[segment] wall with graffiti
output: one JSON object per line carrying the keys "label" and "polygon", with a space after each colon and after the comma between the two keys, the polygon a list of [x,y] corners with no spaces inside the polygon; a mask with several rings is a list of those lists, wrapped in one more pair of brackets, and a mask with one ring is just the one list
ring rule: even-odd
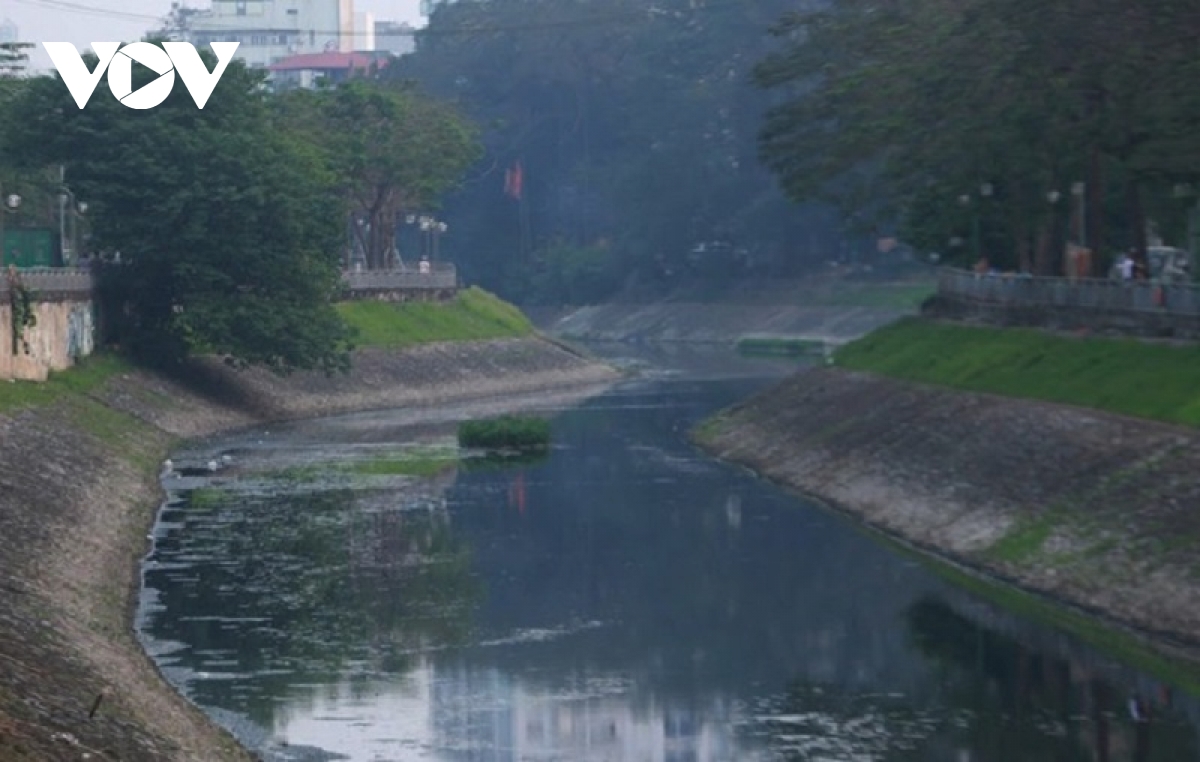
{"label": "wall with graffiti", "polygon": [[95,345],[95,311],[92,301],[39,301],[34,304],[35,325],[14,332],[12,306],[5,300],[0,300],[0,379],[46,380],[50,371],[66,369],[93,352]]}

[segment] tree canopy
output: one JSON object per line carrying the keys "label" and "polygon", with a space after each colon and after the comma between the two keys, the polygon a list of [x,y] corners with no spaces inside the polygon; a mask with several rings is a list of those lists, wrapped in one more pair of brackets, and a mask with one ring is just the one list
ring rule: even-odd
{"label": "tree canopy", "polygon": [[373,80],[356,80],[340,87],[314,91],[296,90],[276,98],[273,105],[280,122],[322,156],[333,175],[341,202],[354,218],[352,229],[371,269],[392,265],[397,222],[402,215],[427,211],[437,206],[443,194],[460,181],[468,166],[478,158],[479,150],[474,125],[457,114],[448,104],[428,98],[406,83],[383,84]]}
{"label": "tree canopy", "polygon": [[88,200],[94,249],[113,261],[102,270],[108,323],[119,343],[143,359],[171,363],[193,352],[215,353],[238,365],[259,364],[277,371],[345,368],[348,362],[348,332],[331,304],[340,287],[338,256],[344,235],[333,174],[315,153],[272,123],[259,76],[235,62],[226,71],[206,108],[200,111],[180,86],[162,105],[144,112],[124,108],[101,87],[84,110],[78,109],[59,77],[29,78],[6,107],[11,113],[2,148],[7,164],[32,171],[50,164],[64,166],[66,181],[78,199]]}
{"label": "tree canopy", "polygon": [[876,220],[900,222],[909,240],[928,250],[944,251],[950,238],[962,240],[973,218],[983,223],[984,253],[1006,266],[1055,272],[1054,242],[1070,237],[1102,252],[1115,246],[1144,248],[1150,218],[1164,237],[1182,238],[1186,203],[1196,203],[1196,191],[1188,185],[1200,180],[1200,143],[1189,135],[1200,120],[1200,99],[1189,85],[1200,65],[1193,52],[1200,21],[1192,3],[1071,0],[1050,4],[1021,0],[917,0],[905,3],[841,0],[833,4],[787,14],[774,29],[783,45],[756,69],[757,82],[784,98],[771,110],[761,136],[761,154],[794,199],[829,198],[850,209],[869,212]]}
{"label": "tree canopy", "polygon": [[[454,226],[446,247],[467,276],[514,299],[532,301],[599,301],[623,286],[662,292],[690,279],[719,279],[744,272],[795,273],[836,255],[841,237],[836,221],[819,206],[791,204],[756,158],[756,135],[769,97],[755,88],[749,76],[754,63],[771,49],[770,24],[792,4],[786,0],[665,0],[649,6],[640,0],[506,0],[438,5],[414,52],[385,71],[385,76],[418,81],[436,95],[450,99],[482,126],[485,154],[461,188],[447,199],[445,216]],[[518,170],[520,189],[504,181]]]}

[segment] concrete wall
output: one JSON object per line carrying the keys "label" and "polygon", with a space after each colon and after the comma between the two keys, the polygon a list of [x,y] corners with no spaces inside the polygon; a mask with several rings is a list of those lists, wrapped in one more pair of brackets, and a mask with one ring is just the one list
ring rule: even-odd
{"label": "concrete wall", "polygon": [[0,379],[45,380],[50,371],[68,368],[80,358],[91,354],[94,350],[95,332],[94,310],[92,301],[40,301],[35,304],[36,326],[25,329],[24,338],[30,347],[28,353],[20,345],[14,355],[12,343],[12,307],[6,299],[0,305]]}
{"label": "concrete wall", "polygon": [[1200,464],[1200,434],[1195,430],[1062,405],[963,392],[837,369],[807,371],[727,411],[697,433],[710,451],[788,486],[816,496],[888,534],[962,564],[1174,642],[1200,646]]}

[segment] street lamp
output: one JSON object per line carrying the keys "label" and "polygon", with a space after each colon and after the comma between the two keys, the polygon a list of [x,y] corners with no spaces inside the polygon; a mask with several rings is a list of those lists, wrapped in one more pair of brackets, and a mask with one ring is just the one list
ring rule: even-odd
{"label": "street lamp", "polygon": [[[981,259],[981,204],[976,204],[973,208],[970,194],[961,194],[958,199],[960,203],[964,208],[972,207],[972,233],[973,255],[978,263]],[[991,198],[995,189],[991,183],[983,182],[979,188],[979,199]]]}
{"label": "street lamp", "polygon": [[432,259],[436,261],[438,258],[438,240],[440,235],[445,233],[448,229],[448,225],[444,222],[436,222],[433,226],[433,254]]}
{"label": "street lamp", "polygon": [[22,200],[20,196],[14,193],[5,195],[0,191],[0,220],[0,264],[3,264],[5,259],[5,234],[4,225],[6,213],[15,213],[18,209]]}
{"label": "street lamp", "polygon": [[[72,191],[65,185],[61,185],[59,190],[60,212],[60,256],[63,266],[69,266],[73,257],[78,263],[78,217],[86,213],[88,206],[86,202],[79,202]],[[71,228],[70,245],[67,244],[68,239],[66,235],[66,209],[68,200],[70,202],[72,219]]]}

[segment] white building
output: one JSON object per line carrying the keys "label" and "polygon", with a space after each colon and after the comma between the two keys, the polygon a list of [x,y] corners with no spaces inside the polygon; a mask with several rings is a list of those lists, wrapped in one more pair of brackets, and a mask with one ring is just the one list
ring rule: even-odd
{"label": "white building", "polygon": [[331,52],[349,53],[357,48],[353,0],[213,0],[211,9],[189,15],[184,33],[187,40],[201,47],[215,41],[240,42],[236,56],[252,67],[265,67],[296,54]]}
{"label": "white building", "polygon": [[373,40],[376,50],[389,52],[398,57],[415,51],[415,37],[416,29],[408,23],[388,21],[380,21],[375,23]]}
{"label": "white building", "polygon": [[0,24],[0,44],[14,43],[18,42],[19,34],[19,30],[15,23],[6,17]]}

